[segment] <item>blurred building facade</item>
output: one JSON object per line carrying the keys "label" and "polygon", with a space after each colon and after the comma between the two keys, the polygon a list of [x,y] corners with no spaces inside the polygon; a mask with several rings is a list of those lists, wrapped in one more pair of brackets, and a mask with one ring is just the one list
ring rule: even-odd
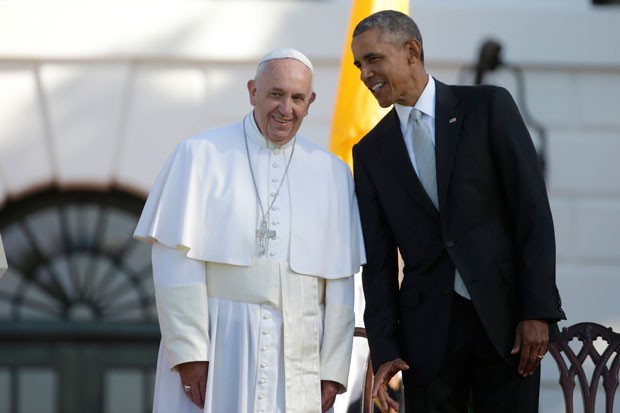
{"label": "blurred building facade", "polygon": [[[166,155],[178,141],[206,129],[238,120],[251,109],[245,84],[253,75],[257,59],[275,47],[295,47],[307,54],[315,65],[317,98],[301,131],[322,146],[328,147],[341,56],[349,41],[345,38],[351,1],[256,1],[63,2],[43,1],[0,1],[0,229],[9,258],[9,270],[0,284],[0,412],[149,412],[158,330],[152,294],[148,249],[130,239],[142,203]],[[428,72],[446,83],[471,82],[471,74],[463,69],[475,64],[479,47],[489,37],[502,43],[502,60],[523,69],[526,108],[545,129],[546,177],[555,221],[558,253],[558,283],[570,324],[590,320],[620,330],[620,313],[616,297],[620,287],[620,164],[620,48],[620,6],[595,5],[585,0],[412,0],[410,11],[422,30]],[[547,357],[543,364],[542,413],[562,412],[556,366]],[[517,95],[519,86],[509,71],[499,69],[487,75],[484,81],[503,85]],[[39,388],[42,396],[35,401],[29,390]]]}

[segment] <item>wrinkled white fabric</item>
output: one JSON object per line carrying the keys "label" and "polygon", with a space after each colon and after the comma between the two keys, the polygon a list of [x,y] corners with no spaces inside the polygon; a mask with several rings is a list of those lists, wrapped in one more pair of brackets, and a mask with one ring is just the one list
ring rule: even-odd
{"label": "wrinkled white fabric", "polygon": [[201,284],[206,285],[205,262],[191,259],[183,259],[185,256],[185,251],[166,247],[158,243],[153,243],[151,258],[153,271],[154,287],[157,294],[161,290],[189,285]]}
{"label": "wrinkled white fabric", "polygon": [[[162,343],[158,364],[155,398],[155,412],[190,412],[193,406],[187,405],[178,374],[165,367],[173,367],[175,359],[185,363],[188,353],[198,360],[211,360],[205,412],[229,411],[234,412],[269,411],[308,412],[318,411],[311,406],[320,406],[320,380],[334,380],[346,387],[351,351],[351,340],[343,339],[351,336],[354,326],[353,299],[353,278],[328,280],[294,274],[287,270],[285,264],[261,259],[259,267],[254,269],[209,263],[205,266],[182,263],[188,260],[183,251],[170,249],[156,244],[153,248],[153,261],[161,264],[155,271],[155,279],[160,278],[159,268],[191,268],[197,272],[192,279],[206,279],[208,284],[182,284],[157,290],[158,299],[173,292],[177,300],[162,309],[164,314],[172,312],[176,317],[164,316],[164,320],[173,319],[178,323],[162,322]],[[200,317],[196,316],[197,309],[205,306],[208,299],[209,331],[200,332],[195,326],[200,324]],[[238,397],[223,392],[221,383],[237,383]],[[209,341],[213,342],[206,356],[198,355]],[[280,295],[279,280],[286,281]],[[204,296],[196,291],[209,291],[209,297]],[[185,299],[179,295],[178,290],[187,292]],[[201,303],[187,303],[188,299],[201,301]],[[254,303],[244,303],[236,300],[246,300]],[[288,359],[292,367],[285,367]]]}
{"label": "wrinkled white fabric", "polygon": [[[258,209],[244,143],[243,126],[245,121],[247,134],[255,139],[263,139],[250,113],[243,121],[205,133],[194,138],[180,143],[166,161],[149,195],[134,235],[138,239],[150,242],[155,241],[172,248],[186,248],[188,257],[200,260],[245,266],[252,265],[255,254],[255,235]],[[351,173],[347,165],[324,149],[298,135],[295,145],[295,153],[287,175],[291,214],[290,223],[289,263],[292,270],[298,273],[319,276],[332,279],[350,276],[358,271],[365,258],[361,228]]]}
{"label": "wrinkled white fabric", "polygon": [[[261,136],[251,114],[245,119],[249,154],[264,210],[276,199],[269,213],[269,227],[278,234],[269,244],[266,257],[257,258],[255,233],[261,217],[246,153],[242,122],[220,129],[179,144],[166,162],[150,194],[134,235],[138,239],[153,243],[154,280],[162,334],[155,390],[154,411],[187,413],[198,411],[183,391],[175,365],[189,361],[209,361],[209,376],[205,412],[275,412],[314,411],[320,407],[320,380],[334,380],[346,388],[353,330],[353,277],[365,259],[356,201],[348,165],[301,137],[278,148]],[[253,276],[258,263],[266,260],[273,263],[283,276],[274,283],[269,277],[258,280],[236,276],[232,267]],[[224,278],[216,283],[210,277],[220,267],[229,267]],[[288,159],[292,159],[288,173],[284,173]],[[210,290],[216,284],[219,296]]]}
{"label": "wrinkled white fabric", "polygon": [[209,329],[211,333],[211,346],[207,357],[210,359],[205,408],[201,410],[192,403],[183,390],[179,374],[167,368],[169,362],[163,338],[159,353],[155,387],[153,413],[216,413],[223,412],[240,413],[264,411],[285,413],[284,370],[282,348],[282,320],[281,313],[270,306],[244,303],[210,297],[208,301],[209,311]]}
{"label": "wrinkled white fabric", "polygon": [[156,292],[156,301],[160,330],[164,339],[164,345],[169,369],[175,370],[179,364],[194,361],[209,361],[208,354],[210,343],[208,328],[208,307],[206,284],[194,284],[162,289]]}

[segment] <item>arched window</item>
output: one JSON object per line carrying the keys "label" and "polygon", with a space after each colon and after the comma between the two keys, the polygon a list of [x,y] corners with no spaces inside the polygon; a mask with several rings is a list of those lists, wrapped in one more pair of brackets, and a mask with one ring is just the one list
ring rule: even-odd
{"label": "arched window", "polygon": [[[31,412],[147,412],[151,410],[153,379],[159,335],[154,299],[149,246],[132,239],[132,234],[144,203],[143,199],[119,190],[64,190],[48,189],[6,204],[0,211],[0,227],[9,268],[0,282],[0,411],[14,413]],[[37,397],[32,397],[32,387],[37,387]]]}

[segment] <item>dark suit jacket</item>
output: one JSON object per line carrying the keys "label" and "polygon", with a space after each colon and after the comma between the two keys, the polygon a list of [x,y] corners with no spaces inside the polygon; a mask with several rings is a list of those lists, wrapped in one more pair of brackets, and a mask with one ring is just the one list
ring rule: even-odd
{"label": "dark suit jacket", "polygon": [[[514,343],[515,328],[519,320],[542,319],[553,323],[565,318],[555,280],[555,242],[553,225],[546,190],[537,155],[527,129],[510,94],[504,89],[492,86],[448,86],[436,80],[435,144],[439,213],[434,207],[419,181],[408,156],[394,108],[353,148],[354,174],[367,254],[363,275],[366,304],[364,317],[375,371],[384,362],[400,357],[409,363],[414,379],[421,384],[430,382],[441,366],[448,338],[455,266],[463,277],[477,312],[495,348],[510,362],[516,361],[508,354]],[[401,253],[404,263],[402,284],[399,290],[397,249]]]}

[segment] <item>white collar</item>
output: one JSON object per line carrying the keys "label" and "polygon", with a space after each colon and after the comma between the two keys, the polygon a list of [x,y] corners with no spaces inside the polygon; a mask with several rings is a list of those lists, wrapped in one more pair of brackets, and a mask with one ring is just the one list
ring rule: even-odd
{"label": "white collar", "polygon": [[258,127],[255,120],[253,111],[251,111],[243,120],[248,141],[257,145],[261,148],[276,149],[280,149],[284,150],[292,147],[293,143],[295,139],[293,138],[286,143],[282,145],[276,144],[267,139],[261,132]]}
{"label": "white collar", "polygon": [[401,130],[406,130],[410,113],[413,108],[420,110],[424,114],[434,120],[435,116],[435,111],[436,89],[434,78],[428,74],[428,81],[422,93],[413,107],[401,105],[397,103],[394,106],[400,121]]}

